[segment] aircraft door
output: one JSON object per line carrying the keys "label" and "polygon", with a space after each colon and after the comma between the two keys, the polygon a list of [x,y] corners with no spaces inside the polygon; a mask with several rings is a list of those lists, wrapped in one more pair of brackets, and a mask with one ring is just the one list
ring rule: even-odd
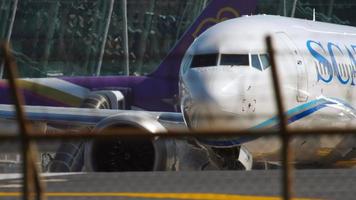
{"label": "aircraft door", "polygon": [[296,97],[298,102],[304,102],[308,100],[308,81],[307,72],[305,64],[306,64],[300,52],[296,46],[288,36],[283,32],[278,32],[277,35],[278,40],[279,40],[286,45],[291,52],[291,53],[287,55],[293,55],[293,63],[295,63],[295,65],[297,73],[297,97]]}

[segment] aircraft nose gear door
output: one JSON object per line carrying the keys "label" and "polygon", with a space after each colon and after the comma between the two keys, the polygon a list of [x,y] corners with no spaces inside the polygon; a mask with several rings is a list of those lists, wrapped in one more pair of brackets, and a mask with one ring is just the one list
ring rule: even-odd
{"label": "aircraft nose gear door", "polygon": [[304,59],[303,58],[295,44],[292,41],[284,32],[278,32],[277,35],[277,39],[285,45],[282,45],[288,47],[288,51],[281,51],[284,52],[291,52],[287,54],[292,57],[290,58],[293,59],[292,64],[293,62],[297,72],[297,92],[296,97],[298,102],[304,102],[308,100],[308,85],[307,72]]}

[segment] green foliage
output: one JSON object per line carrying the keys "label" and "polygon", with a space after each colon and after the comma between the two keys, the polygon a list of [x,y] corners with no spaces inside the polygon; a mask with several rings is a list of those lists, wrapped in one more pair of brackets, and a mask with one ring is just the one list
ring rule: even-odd
{"label": "green foliage", "polygon": [[[101,75],[119,75],[124,73],[123,65],[124,61],[122,5],[120,0],[114,0],[112,16],[109,16],[111,1],[95,0],[19,0],[16,10],[13,0],[0,0],[0,38],[5,40],[10,32],[10,28],[13,21],[11,41],[20,70],[21,76],[26,77],[39,77],[63,75],[67,76],[90,75],[94,74],[99,63],[103,45],[104,44]],[[132,74],[146,74],[152,72],[183,33],[205,6],[208,0],[131,0],[127,2],[130,70]],[[331,6],[330,1],[312,0],[298,0],[295,17],[311,19],[313,7],[317,12],[317,20],[345,24],[356,25],[355,18],[353,12],[356,8],[356,4],[346,0],[337,0]],[[285,11],[289,17],[291,12],[294,0],[278,0],[258,0],[257,13],[276,14],[282,15]],[[13,12],[17,12],[15,21],[10,20]],[[107,35],[105,35],[107,24],[110,18],[110,24]]]}

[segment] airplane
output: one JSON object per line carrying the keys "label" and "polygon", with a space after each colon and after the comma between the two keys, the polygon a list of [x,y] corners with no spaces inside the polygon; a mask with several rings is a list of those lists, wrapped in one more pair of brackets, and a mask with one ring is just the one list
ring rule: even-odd
{"label": "airplane", "polygon": [[[40,106],[25,106],[28,119],[37,122],[91,125],[96,131],[112,127],[132,127],[144,129],[152,134],[172,130],[183,123],[190,129],[208,128],[212,129],[255,130],[278,129],[278,119],[273,91],[271,84],[269,56],[266,49],[265,40],[266,36],[271,35],[275,44],[277,67],[279,72],[288,123],[290,129],[341,128],[353,127],[356,114],[354,107],[355,103],[353,96],[356,48],[355,42],[356,28],[347,26],[277,16],[257,15],[227,20],[211,27],[195,39],[183,57],[179,73],[179,93],[181,113],[113,110],[95,110],[83,108],[59,108]],[[280,163],[279,151],[281,145],[277,140],[261,137],[230,137],[212,138],[201,137],[195,138],[164,140],[158,138],[154,140],[115,140],[107,142],[91,141],[85,144],[85,171],[127,171],[213,169],[252,169],[254,162],[265,161],[271,163]],[[332,137],[295,138],[291,143],[294,153],[294,161],[296,165],[341,166],[348,159],[354,158],[355,137],[349,134]],[[15,115],[11,105],[0,105],[0,119],[14,119]],[[125,161],[125,154],[129,155]]]}
{"label": "airplane", "polygon": [[[277,129],[279,123],[273,90],[270,68],[269,56],[267,52],[265,39],[269,35],[273,37],[276,54],[277,69],[279,73],[288,125],[289,129],[340,128],[354,127],[356,101],[353,93],[356,75],[356,28],[352,27],[276,16],[262,15],[241,17],[220,23],[209,29],[196,39],[188,50],[182,62],[180,73],[181,80],[180,85],[181,109],[187,126],[194,130],[203,127],[210,129],[218,129],[222,127],[237,130]],[[295,162],[301,165],[316,164],[320,165],[333,164],[340,166],[347,163],[345,160],[354,158],[355,136],[324,137],[304,138],[294,138],[291,145],[294,150]],[[260,157],[273,162],[278,161],[279,144],[272,145],[265,139],[258,141],[253,137],[241,137],[236,139],[226,138],[214,139],[200,138],[199,142],[216,148],[225,148],[244,144],[256,160]]]}
{"label": "airplane", "polygon": [[[91,77],[69,77],[47,78],[28,78],[19,80],[20,87],[23,91],[26,105],[65,107],[73,107],[129,110],[127,109],[167,112],[179,112],[178,99],[177,100],[180,63],[186,50],[196,37],[213,25],[225,20],[254,12],[256,5],[256,1],[238,0],[213,0],[207,6],[193,24],[188,29],[166,57],[157,68],[157,70],[146,76],[113,76]],[[82,153],[82,151],[77,152],[77,148],[81,149],[82,143],[62,143],[59,149],[58,155],[62,154],[65,158],[59,157],[61,164],[63,159],[71,160],[71,156],[75,156]],[[9,93],[9,88],[6,80],[0,80],[0,94],[3,98],[0,99],[0,104],[11,104],[12,102]],[[79,167],[72,166],[72,170]]]}

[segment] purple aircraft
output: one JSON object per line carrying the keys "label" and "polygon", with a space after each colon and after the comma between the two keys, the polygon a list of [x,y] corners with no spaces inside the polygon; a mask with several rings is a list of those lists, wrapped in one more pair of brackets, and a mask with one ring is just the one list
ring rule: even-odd
{"label": "purple aircraft", "polygon": [[[177,99],[178,93],[179,70],[182,57],[187,49],[197,36],[213,25],[227,19],[238,17],[242,15],[253,13],[257,2],[249,0],[212,0],[210,3],[191,26],[154,72],[146,76],[114,76],[92,77],[71,77],[49,78],[23,79],[19,81],[27,105],[57,106],[66,107],[83,107],[129,109],[133,106],[144,110],[155,111],[179,111]],[[12,101],[8,92],[8,85],[6,81],[0,81],[1,104],[11,104]]]}

